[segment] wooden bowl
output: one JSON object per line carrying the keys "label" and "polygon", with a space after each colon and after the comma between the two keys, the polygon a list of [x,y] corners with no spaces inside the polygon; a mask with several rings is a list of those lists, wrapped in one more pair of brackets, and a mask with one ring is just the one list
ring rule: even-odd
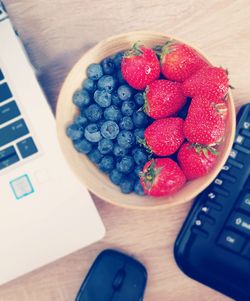
{"label": "wooden bowl", "polygon": [[[58,135],[59,141],[63,152],[68,162],[73,170],[80,180],[89,190],[102,199],[108,202],[122,207],[138,209],[150,209],[163,208],[187,202],[195,197],[212,182],[223,166],[231,150],[235,132],[235,111],[233,99],[230,92],[228,101],[229,111],[227,121],[225,141],[220,148],[220,154],[216,165],[208,175],[186,183],[184,187],[178,192],[173,195],[168,197],[154,198],[145,196],[145,197],[138,196],[134,193],[127,195],[120,192],[119,188],[112,183],[105,174],[99,171],[91,161],[86,156],[75,151],[72,143],[65,133],[66,127],[70,124],[77,113],[77,109],[72,102],[72,95],[81,85],[86,76],[86,69],[90,63],[98,63],[104,58],[123,50],[130,48],[132,44],[139,40],[146,46],[154,46],[159,44],[163,44],[166,40],[174,38],[159,33],[139,31],[124,34],[111,37],[99,43],[83,55],[70,72],[63,85],[59,96],[56,115]],[[196,50],[209,61],[201,51]]]}

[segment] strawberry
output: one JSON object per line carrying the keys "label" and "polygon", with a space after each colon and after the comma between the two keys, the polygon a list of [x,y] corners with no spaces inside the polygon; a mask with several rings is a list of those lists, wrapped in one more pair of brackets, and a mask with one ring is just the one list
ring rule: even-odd
{"label": "strawberry", "polygon": [[155,154],[159,156],[167,156],[172,154],[176,152],[183,142],[184,140],[183,127],[184,121],[180,118],[168,118],[164,119],[160,119],[155,121],[150,125],[146,129],[144,133],[145,141],[145,147]]}
{"label": "strawberry", "polygon": [[175,41],[168,41],[161,49],[160,55],[161,69],[163,75],[168,79],[174,81],[182,82],[184,81],[203,67],[208,65],[208,64],[197,51],[190,47],[182,43]]}
{"label": "strawberry", "polygon": [[223,137],[225,130],[225,123],[223,119],[217,110],[215,105],[205,98],[199,97],[194,97],[188,110],[188,114],[185,120],[183,129],[185,137],[192,143],[196,143],[204,145],[210,145],[208,144],[218,143]]}
{"label": "strawberry", "polygon": [[149,84],[160,76],[160,64],[157,57],[155,53],[152,49],[145,47],[136,43],[132,48],[132,49],[126,52],[122,60],[121,67],[122,76],[127,82],[130,86],[138,90],[144,90],[148,84]]}
{"label": "strawberry", "polygon": [[146,114],[155,119],[157,119],[171,116],[175,114],[184,106],[186,102],[186,98],[183,94],[180,83],[173,82],[166,80],[156,80],[148,85],[144,94],[145,101],[144,108]]}
{"label": "strawberry", "polygon": [[144,166],[143,170],[140,174],[140,181],[145,193],[152,196],[158,197],[172,194],[178,191],[185,183],[186,179],[184,174],[176,162],[171,159],[167,158],[158,158],[148,161]]}
{"label": "strawberry", "polygon": [[216,162],[217,158],[217,153],[215,149],[211,147],[204,147],[200,145],[191,144],[187,142],[182,145],[178,153],[177,159],[179,164],[187,179],[187,180],[191,180],[205,175],[212,169]]}
{"label": "strawberry", "polygon": [[202,68],[189,78],[183,83],[183,91],[186,96],[194,97],[197,96],[207,97],[209,99],[224,99],[228,92],[229,82],[227,71],[222,68],[208,66]]}

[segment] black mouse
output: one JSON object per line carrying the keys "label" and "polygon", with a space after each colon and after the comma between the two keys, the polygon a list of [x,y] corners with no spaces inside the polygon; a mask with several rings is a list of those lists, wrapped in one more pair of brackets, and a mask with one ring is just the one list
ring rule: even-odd
{"label": "black mouse", "polygon": [[75,301],[142,301],[147,280],[147,272],[144,266],[136,260],[124,254],[114,250],[105,250],[99,254],[88,273],[76,297]]}

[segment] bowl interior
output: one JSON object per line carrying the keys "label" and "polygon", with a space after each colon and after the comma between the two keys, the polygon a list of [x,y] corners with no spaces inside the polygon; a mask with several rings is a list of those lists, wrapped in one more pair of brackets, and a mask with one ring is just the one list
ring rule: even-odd
{"label": "bowl interior", "polygon": [[[104,58],[123,50],[130,48],[132,44],[139,40],[146,46],[154,46],[163,43],[172,38],[163,34],[146,32],[135,32],[109,38],[101,42],[84,54],[82,58],[78,61],[69,74],[64,83],[61,90],[58,101],[56,118],[59,142],[66,158],[71,167],[84,185],[93,193],[104,200],[120,206],[132,208],[160,208],[182,203],[192,199],[209,185],[217,175],[224,164],[230,152],[232,146],[235,130],[235,110],[232,96],[229,92],[228,102],[229,110],[227,121],[225,140],[220,147],[220,152],[216,166],[208,175],[186,183],[184,187],[178,192],[171,196],[158,198],[142,197],[132,194],[126,195],[121,193],[118,187],[111,183],[107,176],[98,170],[94,164],[88,160],[86,156],[78,153],[74,148],[70,139],[66,136],[65,131],[66,127],[71,123],[74,117],[79,112],[72,102],[72,96],[76,89],[80,88],[83,81],[86,77],[86,69],[90,63],[98,63]],[[195,48],[203,57],[205,57],[203,53]]]}

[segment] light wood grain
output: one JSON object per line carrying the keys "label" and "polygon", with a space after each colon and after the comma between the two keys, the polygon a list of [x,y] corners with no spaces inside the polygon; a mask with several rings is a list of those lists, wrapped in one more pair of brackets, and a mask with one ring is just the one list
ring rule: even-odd
{"label": "light wood grain", "polygon": [[[246,0],[201,1],[197,0],[178,0],[174,1],[160,0],[150,1],[118,0],[96,1],[72,0],[42,0],[38,1],[26,0],[5,0],[6,5],[18,30],[32,61],[39,73],[39,79],[51,104],[55,104],[63,80],[74,63],[78,61],[82,53],[101,40],[115,34],[135,30],[154,30],[164,32],[190,42],[204,51],[213,61],[229,69],[232,86],[236,88],[233,93],[238,106],[248,101],[250,93],[249,79],[250,61],[250,2]],[[136,257],[146,265],[149,273],[149,280],[144,301],[222,301],[230,299],[188,278],[177,268],[173,259],[172,250],[175,238],[187,213],[191,203],[177,206],[166,210],[149,212],[121,209],[95,198],[96,204],[107,228],[107,235],[104,240],[8,284],[0,287],[0,301],[72,301],[89,266],[100,250],[109,247],[118,248]]]}

